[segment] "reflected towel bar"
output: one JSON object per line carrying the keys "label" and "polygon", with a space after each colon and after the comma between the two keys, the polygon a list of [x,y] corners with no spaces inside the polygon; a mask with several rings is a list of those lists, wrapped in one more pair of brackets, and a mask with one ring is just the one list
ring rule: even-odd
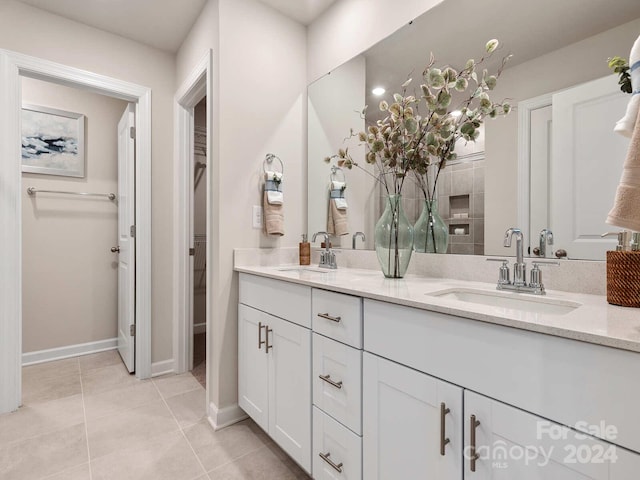
{"label": "reflected towel bar", "polygon": [[116,199],[116,195],[113,193],[104,193],[106,194],[98,193],[72,192],[70,191],[45,190],[39,190],[34,187],[27,187],[27,193],[32,196],[38,193],[48,193],[59,194],[74,195],[85,196],[106,197],[112,201]]}

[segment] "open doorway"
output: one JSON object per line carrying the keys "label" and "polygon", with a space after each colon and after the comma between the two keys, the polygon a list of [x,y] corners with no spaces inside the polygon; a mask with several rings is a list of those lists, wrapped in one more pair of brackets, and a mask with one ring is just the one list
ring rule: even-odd
{"label": "open doorway", "polygon": [[193,284],[193,307],[192,311],[193,341],[191,368],[192,373],[203,387],[206,388],[206,322],[207,264],[206,260],[207,244],[207,184],[206,179],[207,157],[207,111],[206,106],[207,100],[205,96],[194,108],[193,153],[193,207],[192,211],[193,239]]}

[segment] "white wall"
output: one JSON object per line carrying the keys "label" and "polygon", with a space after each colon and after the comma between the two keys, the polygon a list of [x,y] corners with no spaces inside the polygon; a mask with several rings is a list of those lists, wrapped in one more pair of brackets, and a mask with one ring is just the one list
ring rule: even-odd
{"label": "white wall", "polygon": [[[214,205],[211,214],[212,228],[208,237],[213,256],[209,274],[212,310],[209,315],[211,320],[209,371],[210,399],[219,409],[237,404],[237,276],[233,272],[233,248],[238,247],[294,246],[306,228],[306,35],[304,27],[270,8],[253,0],[210,0],[176,57],[179,86],[209,48],[213,49],[215,70],[213,108],[209,118],[213,131],[211,143],[213,151],[209,161],[213,182],[211,186]],[[262,165],[265,153],[277,154],[284,162],[285,222],[285,237],[268,239],[261,230],[251,229],[251,206],[261,204]]]}
{"label": "white wall", "polygon": [[117,192],[117,124],[127,105],[124,101],[27,78],[22,78],[23,103],[85,114],[85,178],[76,178],[23,173],[22,211],[23,257],[23,353],[116,338],[117,331],[117,255],[109,251],[117,243],[117,205],[108,199],[42,194],[32,197],[25,192],[30,185],[40,189],[104,193]]}
{"label": "white wall", "polygon": [[[607,65],[607,58],[617,55],[627,58],[631,47],[640,32],[640,18],[633,21],[504,71],[492,96],[496,99],[509,98],[513,106],[520,101],[556,91],[612,74]],[[502,246],[503,236],[506,229],[517,224],[517,177],[518,147],[517,143],[518,127],[518,115],[515,111],[507,117],[486,121],[486,145],[485,156],[486,160],[485,183],[485,255],[503,255],[514,254]],[[532,232],[524,232],[527,236]]]}
{"label": "white wall", "polygon": [[19,52],[146,86],[152,88],[152,327],[152,362],[172,359],[172,183],[173,96],[175,88],[175,60],[174,56],[109,33],[71,21],[12,0],[1,0],[0,5],[0,48]]}
{"label": "white wall", "polygon": [[412,20],[441,2],[443,0],[339,0],[308,27],[307,51],[308,65],[307,72],[308,84],[359,54]]}

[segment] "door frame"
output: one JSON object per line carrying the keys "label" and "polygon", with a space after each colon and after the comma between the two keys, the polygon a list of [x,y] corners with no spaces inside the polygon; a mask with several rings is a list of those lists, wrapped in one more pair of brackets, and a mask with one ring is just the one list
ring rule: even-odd
{"label": "door frame", "polygon": [[[213,220],[211,215],[213,202],[212,171],[215,167],[211,146],[214,129],[212,124],[213,90],[213,62],[212,51],[208,50],[203,56],[176,92],[174,106],[174,139],[174,303],[173,341],[174,361],[174,369],[176,373],[185,373],[189,368],[193,353],[193,308],[192,304],[193,288],[193,262],[187,251],[192,247],[193,197],[194,127],[194,107],[206,96],[207,125],[206,154],[208,163],[204,178],[207,189],[206,209],[207,213],[206,231],[208,237],[206,247],[206,289],[207,359],[206,372],[210,367],[211,304],[212,252],[211,245]],[[208,399],[209,383],[207,374],[207,397]]]}
{"label": "door frame", "polygon": [[22,191],[20,138],[21,112],[21,76],[32,78],[121,99],[136,104],[136,259],[136,377],[142,379],[151,377],[151,89],[146,87],[42,59],[6,50],[0,49],[0,265],[0,383],[0,413],[16,410],[21,405],[22,329],[22,242],[21,195]]}

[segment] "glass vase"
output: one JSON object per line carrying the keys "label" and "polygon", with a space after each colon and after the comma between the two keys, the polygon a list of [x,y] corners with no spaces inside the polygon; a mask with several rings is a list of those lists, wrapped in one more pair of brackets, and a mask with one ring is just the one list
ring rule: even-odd
{"label": "glass vase", "polygon": [[406,273],[413,250],[413,229],[404,212],[401,195],[389,195],[386,200],[385,210],[375,226],[375,250],[384,275],[388,278],[402,278]]}
{"label": "glass vase", "polygon": [[449,235],[447,226],[439,214],[437,200],[430,201],[425,199],[423,209],[421,214],[414,226],[414,247],[416,252],[437,253],[446,253],[448,245]]}

